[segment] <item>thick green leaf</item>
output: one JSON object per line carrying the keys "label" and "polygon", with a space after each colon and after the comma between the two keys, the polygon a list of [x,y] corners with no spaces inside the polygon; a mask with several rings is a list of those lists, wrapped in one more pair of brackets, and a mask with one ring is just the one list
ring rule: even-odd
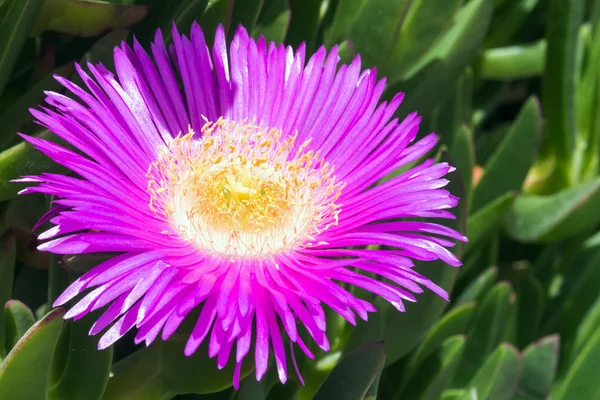
{"label": "thick green leaf", "polygon": [[390,50],[387,60],[381,66],[385,75],[389,77],[392,82],[399,79],[406,78],[406,73],[429,49],[450,25],[463,0],[448,0],[441,2],[437,0],[412,0],[410,4],[404,22],[401,26],[397,39]]}
{"label": "thick green leaf", "polygon": [[472,206],[472,211],[476,212],[507,193],[520,190],[534,159],[537,145],[541,132],[541,111],[537,99],[533,97],[526,102],[505,138],[485,166],[485,172],[474,190]]}
{"label": "thick green leaf", "polygon": [[7,353],[9,353],[35,322],[35,318],[31,310],[23,302],[16,300],[9,300],[6,304],[4,309],[5,319],[5,338],[4,347]]}
{"label": "thick green leaf", "polygon": [[552,396],[552,400],[590,399],[595,399],[600,398],[600,387],[597,383],[598,370],[600,370],[600,327],[590,339],[579,355],[571,365],[567,373],[560,386]]}
{"label": "thick green leaf", "polygon": [[[469,391],[476,389],[478,399],[508,400],[512,399],[519,383],[522,367],[522,360],[521,356],[515,348],[508,344],[502,344],[490,355],[471,381],[468,386]],[[469,350],[465,347],[465,355]]]}
{"label": "thick green leaf", "polygon": [[[55,163],[28,143],[23,142],[0,153],[0,201],[6,200],[16,197],[19,190],[28,185],[8,182],[25,175],[34,175],[43,172],[53,173],[64,172],[65,168]],[[38,138],[45,139],[60,143],[63,141],[48,131],[44,131]]]}
{"label": "thick green leaf", "polygon": [[521,348],[525,347],[529,343],[539,337],[539,331],[541,327],[542,317],[546,307],[546,291],[542,284],[536,276],[530,263],[517,263],[514,268],[519,276],[516,286],[517,298],[517,322],[516,339],[515,343]]}
{"label": "thick green leaf", "polygon": [[0,95],[2,94],[12,72],[19,55],[31,28],[36,18],[42,7],[44,0],[11,0],[9,4],[7,13],[0,23]]}
{"label": "thick green leaf", "polygon": [[263,35],[267,41],[273,41],[277,43],[280,43],[284,41],[290,25],[291,13],[289,2],[289,0],[265,0],[265,4],[258,19],[258,21],[251,34],[255,37]]}
{"label": "thick green leaf", "polygon": [[327,400],[331,399],[348,400],[354,400],[363,399],[368,393],[370,388],[379,376],[383,368],[386,355],[384,351],[384,347],[382,343],[374,343],[376,344],[367,345],[346,354],[340,361],[323,382],[312,399],[319,400]]}
{"label": "thick green leaf", "polygon": [[335,9],[335,14],[331,26],[325,34],[325,43],[329,48],[341,41],[348,39],[353,25],[356,20],[360,15],[363,9],[367,4],[369,0],[339,0]]}
{"label": "thick green leaf", "polygon": [[100,400],[103,394],[107,384],[111,367],[113,354],[112,347],[103,351],[97,349],[98,338],[89,335],[89,331],[96,318],[89,316],[82,320],[74,322],[70,321],[65,324],[61,333],[54,356],[50,373],[48,394],[47,399],[52,400],[73,399]]}
{"label": "thick green leaf", "polygon": [[457,131],[452,142],[452,146],[450,152],[451,156],[454,161],[455,166],[460,174],[465,186],[466,201],[469,207],[470,205],[473,169],[475,160],[473,137],[471,129],[467,125],[462,125]]}
{"label": "thick green leaf", "polygon": [[428,356],[446,340],[452,336],[466,333],[467,327],[475,312],[475,303],[470,303],[453,309],[442,317],[438,323],[431,328],[411,358],[409,364],[405,373],[408,377],[413,376],[416,371]]}
{"label": "thick green leaf", "polygon": [[514,193],[508,193],[494,201],[468,218],[467,223],[467,236],[469,240],[465,247],[466,252],[473,248],[483,239],[487,237],[487,235],[493,232],[500,226],[503,221],[505,216],[509,211],[515,200],[516,196]]}
{"label": "thick green leaf", "polygon": [[514,40],[515,35],[538,4],[540,0],[510,0],[501,6],[497,4],[487,37],[485,41],[485,47],[489,48],[494,47],[505,46]]}
{"label": "thick green leaf", "polygon": [[307,44],[307,54],[311,54],[315,47],[315,42],[320,22],[321,0],[290,0],[291,10],[291,22],[288,34],[285,42],[295,48],[303,42]]}
{"label": "thick green leaf", "polygon": [[546,41],[542,40],[531,44],[510,46],[491,49],[484,51],[477,61],[477,70],[480,76],[485,79],[508,80],[522,79],[541,75],[544,72],[547,47]]}
{"label": "thick green leaf", "polygon": [[[173,18],[169,16],[168,20],[161,24],[163,27],[165,35],[165,42],[170,43],[172,42],[172,26],[174,23],[177,27],[179,32],[187,35],[194,21],[200,19],[206,9],[208,4],[208,0],[189,0],[180,3],[176,10],[173,13]],[[211,32],[209,33],[212,35],[215,33]]]}
{"label": "thick green leaf", "polygon": [[208,43],[212,43],[214,39],[214,34],[219,24],[223,24],[226,35],[228,33],[231,27],[231,21],[233,10],[233,6],[234,0],[209,0],[208,4],[199,22],[204,32],[206,41]]}
{"label": "thick green leaf", "polygon": [[467,68],[461,76],[456,81],[451,83],[451,92],[440,105],[436,108],[430,122],[430,129],[438,134],[442,143],[453,149],[454,141],[456,137],[465,126],[469,130],[472,119],[473,83],[473,72],[471,68]]}
{"label": "thick green leaf", "polygon": [[[5,233],[2,237],[0,256],[0,305],[4,305],[12,296],[13,283],[14,279],[14,273],[16,254],[16,244],[14,235],[11,233]],[[6,336],[4,311],[0,316],[0,362],[7,354],[5,347],[5,338]]]}
{"label": "thick green leaf", "polygon": [[542,103],[544,111],[545,127],[545,133],[542,154],[543,158],[555,156],[561,165],[557,166],[559,170],[563,170],[569,166],[565,163],[570,159],[575,143],[575,129],[574,88],[576,49],[578,37],[578,30],[583,17],[584,1],[549,0],[546,28],[546,36],[548,43],[548,49],[545,63],[546,67],[542,82]]}
{"label": "thick green leaf", "polygon": [[481,367],[486,357],[506,338],[508,322],[514,307],[515,299],[515,295],[509,283],[505,282],[500,282],[485,296],[480,306],[476,308],[476,313],[472,320],[472,324],[467,334],[468,338],[460,368],[455,379],[456,387],[462,387],[468,383],[476,372]]}
{"label": "thick green leaf", "polygon": [[[243,25],[247,30],[251,31],[257,22],[261,11],[266,0],[235,0],[232,17],[231,25],[235,30],[239,24]],[[231,30],[230,37],[233,32],[233,30]]]}
{"label": "thick green leaf", "polygon": [[480,274],[476,279],[472,280],[454,303],[454,307],[458,308],[466,304],[473,302],[479,302],[484,295],[486,295],[496,282],[498,275],[498,271],[496,267],[491,267]]}
{"label": "thick green leaf", "polygon": [[[208,347],[207,341],[190,357],[184,356],[184,350],[189,334],[176,333],[167,341],[158,340],[149,347],[137,351],[118,363],[113,368],[113,376],[109,379],[103,400],[156,399],[170,398],[178,394],[185,394],[189,393],[202,394],[219,392],[232,386],[232,378],[236,364],[230,360],[226,367],[219,371],[216,365],[216,360],[207,357]],[[253,362],[247,361],[242,366],[240,380],[248,375],[254,368]]]}
{"label": "thick green leaf", "polygon": [[30,329],[11,351],[0,367],[0,399],[6,399],[46,400],[46,387],[48,371],[63,322],[64,309],[57,309],[52,311]]}
{"label": "thick green leaf", "polygon": [[343,350],[347,352],[371,343],[382,341],[384,336],[385,328],[384,312],[376,312],[369,315],[368,321],[359,321],[356,327],[348,327],[351,331],[350,337]]}
{"label": "thick green leaf", "polygon": [[527,242],[546,242],[564,239],[592,228],[600,221],[600,215],[597,211],[600,206],[600,178],[590,182],[584,183],[549,196],[535,195],[523,195],[518,197],[514,203],[511,212],[507,215],[506,226],[507,233],[516,240]]}
{"label": "thick green leaf", "polygon": [[[394,362],[417,346],[422,338],[430,328],[439,318],[447,304],[445,300],[432,293],[425,293],[419,297],[417,302],[405,304],[406,312],[402,313],[391,307],[386,310],[385,321],[385,332],[384,339],[386,347],[388,365]],[[450,293],[459,270],[449,266],[443,262],[439,261],[417,263],[415,270],[435,282]],[[454,212],[457,217],[455,221],[447,221],[450,226],[461,232],[465,230],[466,203],[462,201]],[[459,175],[455,173],[449,177],[451,181],[447,188],[452,193],[460,198],[464,198],[464,188]],[[455,249],[456,254],[461,257],[463,245],[459,244]],[[453,163],[444,152],[440,160]]]}
{"label": "thick green leaf", "polygon": [[[386,59],[397,42],[408,6],[410,2],[406,0],[371,0],[367,2],[350,1],[340,5],[333,27],[340,23],[336,20],[343,18],[348,20],[346,27],[340,37],[332,38],[336,43],[346,38],[353,43],[366,66],[383,66]],[[352,3],[355,10],[345,10]]]}
{"label": "thick green leaf", "polygon": [[543,400],[548,398],[554,378],[558,359],[559,343],[559,337],[555,335],[543,338],[527,347],[523,353],[523,368],[515,400]]}
{"label": "thick green leaf", "polygon": [[441,395],[444,390],[452,381],[464,350],[465,340],[464,336],[454,336],[446,340],[443,344],[441,348],[439,357],[440,367],[436,374],[431,377],[427,376],[426,383],[426,389],[418,398],[422,400],[436,400],[440,399]]}
{"label": "thick green leaf", "polygon": [[137,5],[114,4],[102,1],[90,0],[45,0],[34,27],[35,33],[39,34],[46,30],[58,32],[74,36],[88,37],[102,34],[114,29],[129,27],[144,18],[148,12],[148,7]]}
{"label": "thick green leaf", "polygon": [[32,118],[29,112],[30,108],[35,106],[42,101],[45,95],[43,91],[52,91],[59,92],[63,88],[54,78],[54,74],[64,77],[70,77],[74,70],[74,66],[70,63],[57,69],[38,81],[32,86],[0,116],[0,125],[4,133],[0,134],[0,149],[4,149],[8,145],[15,143],[19,138],[17,132],[24,127],[25,124],[31,122]]}
{"label": "thick green leaf", "polygon": [[576,335],[570,356],[569,362],[572,362],[574,358],[578,356],[581,351],[589,341],[598,328],[600,328],[600,296],[588,311],[585,317],[578,325]]}

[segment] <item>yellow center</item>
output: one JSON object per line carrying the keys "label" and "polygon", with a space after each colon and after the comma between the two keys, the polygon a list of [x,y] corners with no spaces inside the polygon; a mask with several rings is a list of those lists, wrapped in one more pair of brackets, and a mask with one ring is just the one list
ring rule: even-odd
{"label": "yellow center", "polygon": [[280,251],[316,245],[315,235],[338,223],[340,208],[335,202],[339,197],[344,184],[335,180],[332,167],[316,152],[307,149],[310,140],[295,147],[296,135],[283,138],[280,130],[264,128],[252,123],[238,123],[220,119],[215,122],[207,122],[202,129],[201,138],[195,138],[193,130],[168,144],[148,170],[148,191],[150,195],[150,208],[158,215],[164,215],[177,235],[192,242],[202,250],[230,258],[265,257]]}

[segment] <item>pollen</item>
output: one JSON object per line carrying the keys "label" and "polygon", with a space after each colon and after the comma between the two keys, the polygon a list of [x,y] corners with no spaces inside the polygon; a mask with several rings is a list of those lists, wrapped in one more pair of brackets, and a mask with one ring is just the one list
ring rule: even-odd
{"label": "pollen", "polygon": [[345,185],[334,177],[334,168],[321,157],[320,151],[310,150],[310,140],[297,144],[297,134],[286,136],[280,130],[245,121],[241,123],[220,119],[215,122],[206,121],[199,136],[191,128],[187,134],[177,136],[162,150],[155,162],[150,165],[147,175],[150,199],[149,207],[156,215],[167,220],[170,228],[163,233],[179,236],[193,243],[201,250],[217,255],[232,258],[262,258],[284,251],[317,245],[313,237],[338,223],[341,206],[336,203]]}

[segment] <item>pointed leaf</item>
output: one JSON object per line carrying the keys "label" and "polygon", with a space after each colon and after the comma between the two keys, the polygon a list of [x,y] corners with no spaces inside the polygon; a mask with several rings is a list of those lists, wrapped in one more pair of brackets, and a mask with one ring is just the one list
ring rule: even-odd
{"label": "pointed leaf", "polygon": [[543,400],[548,398],[554,378],[558,359],[559,343],[559,337],[555,335],[543,338],[527,347],[523,353],[523,370],[518,387],[516,399],[521,400]]}
{"label": "pointed leaf", "polygon": [[523,195],[518,197],[514,203],[511,212],[507,215],[506,226],[507,233],[516,240],[527,242],[546,242],[564,239],[592,228],[600,221],[600,215],[597,211],[600,206],[600,178],[559,192],[555,194],[546,196],[538,195]]}
{"label": "pointed leaf", "polygon": [[541,112],[537,99],[533,96],[525,103],[507,135],[485,166],[485,173],[474,190],[472,208],[473,212],[477,212],[485,206],[509,192],[519,191],[534,160],[538,140],[541,133]]}
{"label": "pointed leaf", "polygon": [[[515,348],[508,344],[502,344],[490,355],[482,366],[478,371],[469,385],[468,391],[475,389],[477,392],[477,398],[482,399],[509,400],[513,397],[520,379],[522,364],[521,356]],[[465,352],[469,350],[465,349]]]}
{"label": "pointed leaf", "polygon": [[6,350],[6,353],[10,352],[18,342],[32,326],[35,322],[35,318],[31,310],[23,303],[17,300],[9,300],[6,304],[4,309],[5,319],[5,339],[4,346]]}
{"label": "pointed leaf", "polygon": [[455,337],[448,338],[442,345],[440,352],[440,367],[437,373],[433,376],[431,378],[427,385],[426,389],[419,399],[424,400],[436,400],[440,399],[441,395],[445,388],[449,386],[454,376],[459,365],[460,360],[464,350],[465,340],[464,336],[453,336]]}
{"label": "pointed leaf", "polygon": [[383,343],[375,343],[355,350],[345,355],[325,379],[315,394],[313,399],[318,400],[330,399],[349,400],[364,399],[372,385],[380,375],[384,365],[385,355]]}
{"label": "pointed leaf", "polygon": [[28,330],[0,366],[0,399],[7,399],[46,400],[46,385],[48,372],[56,344],[63,322],[64,309],[57,309],[52,311]]}
{"label": "pointed leaf", "polygon": [[291,12],[289,2],[289,0],[265,0],[265,4],[256,24],[256,25],[252,31],[253,36],[256,37],[263,35],[268,42],[270,40],[279,43],[284,41],[290,25]]}
{"label": "pointed leaf", "polygon": [[476,213],[470,216],[467,221],[467,233],[469,240],[465,246],[465,253],[476,247],[476,244],[500,227],[503,221],[505,216],[509,211],[515,200],[516,196],[514,193],[508,193],[494,201]]}
{"label": "pointed leaf", "polygon": [[460,174],[465,186],[466,201],[470,206],[473,168],[474,166],[475,156],[472,130],[465,125],[463,125],[456,131],[450,152],[452,158],[455,162],[455,166]]}
{"label": "pointed leaf", "polygon": [[0,23],[0,95],[2,94],[12,72],[18,57],[36,17],[40,11],[44,0],[10,0],[6,14]]}
{"label": "pointed leaf", "polygon": [[486,295],[496,282],[498,275],[498,271],[496,267],[491,267],[480,274],[476,279],[472,280],[455,302],[454,307],[457,308],[474,301],[478,303],[483,296]]}
{"label": "pointed leaf", "polygon": [[467,384],[483,363],[486,357],[504,340],[507,333],[507,328],[508,322],[514,307],[515,299],[515,295],[509,283],[505,282],[500,282],[486,295],[481,304],[476,310],[476,314],[473,318],[471,327],[467,334],[468,338],[461,366],[455,379],[456,387],[461,387]]}

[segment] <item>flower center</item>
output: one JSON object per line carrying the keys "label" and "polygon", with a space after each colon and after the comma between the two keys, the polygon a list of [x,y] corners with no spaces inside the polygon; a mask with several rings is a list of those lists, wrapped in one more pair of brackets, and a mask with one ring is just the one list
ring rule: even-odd
{"label": "flower center", "polygon": [[202,250],[226,257],[265,257],[283,250],[316,245],[315,235],[337,224],[340,207],[335,202],[339,197],[344,184],[335,180],[332,166],[323,160],[319,152],[308,150],[309,140],[295,147],[296,135],[283,138],[281,131],[246,122],[240,123],[220,119],[215,122],[207,122],[202,129],[201,138],[195,138],[193,131],[177,137],[164,149],[148,171],[148,191],[150,195],[150,207],[159,217],[164,215],[177,235],[192,242]]}

